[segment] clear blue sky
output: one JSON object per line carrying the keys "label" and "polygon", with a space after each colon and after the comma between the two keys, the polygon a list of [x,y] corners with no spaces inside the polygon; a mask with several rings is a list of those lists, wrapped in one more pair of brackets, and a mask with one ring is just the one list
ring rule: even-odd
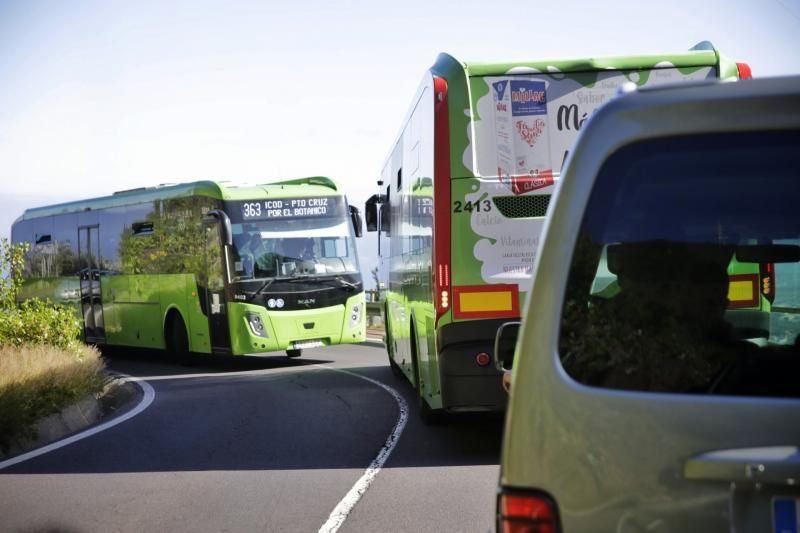
{"label": "clear blue sky", "polygon": [[11,222],[28,206],[111,193],[133,187],[196,179],[260,180],[320,174],[338,178],[358,206],[372,191],[383,161],[422,75],[442,50],[466,60],[505,60],[655,53],[684,50],[707,39],[730,57],[750,64],[756,77],[800,72],[800,0],[674,0],[670,2],[560,0],[556,2],[461,0],[240,2],[232,1],[0,1],[0,237],[8,235]]}

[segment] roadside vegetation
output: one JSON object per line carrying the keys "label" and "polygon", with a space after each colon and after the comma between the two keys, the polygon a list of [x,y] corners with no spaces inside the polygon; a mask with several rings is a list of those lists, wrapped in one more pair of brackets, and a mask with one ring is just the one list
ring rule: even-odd
{"label": "roadside vegetation", "polygon": [[71,309],[56,305],[46,300],[34,299],[17,304],[16,297],[22,285],[22,275],[27,247],[23,245],[12,245],[5,238],[0,243],[0,268],[5,274],[0,280],[0,453],[7,452],[11,444],[20,438],[36,438],[34,427],[38,420],[86,397],[101,392],[104,382],[103,363],[97,350],[82,343],[80,339],[81,327],[79,319]]}

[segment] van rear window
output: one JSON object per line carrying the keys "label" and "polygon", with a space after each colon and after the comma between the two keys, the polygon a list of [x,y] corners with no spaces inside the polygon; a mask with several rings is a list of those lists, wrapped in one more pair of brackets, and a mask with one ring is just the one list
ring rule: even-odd
{"label": "van rear window", "polygon": [[800,132],[787,132],[719,134],[651,140],[624,147],[608,159],[596,178],[573,255],[562,318],[559,351],[564,368],[573,379],[592,386],[655,392],[800,397],[800,232]]}

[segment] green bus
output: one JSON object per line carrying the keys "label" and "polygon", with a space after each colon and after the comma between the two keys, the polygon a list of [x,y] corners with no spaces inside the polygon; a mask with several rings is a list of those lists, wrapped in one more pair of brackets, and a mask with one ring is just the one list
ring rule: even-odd
{"label": "green bus", "polygon": [[327,177],[310,177],[249,186],[207,181],[133,189],[103,197],[25,210],[12,226],[12,243],[30,243],[20,299],[39,297],[73,307],[82,318],[85,342],[102,345],[166,349],[186,361],[194,354],[241,355],[285,350],[288,357],[299,357],[303,348],[362,342],[366,338],[365,299],[354,237],[361,236],[362,222],[358,209],[349,205],[337,183]]}
{"label": "green bus", "polygon": [[424,419],[443,412],[504,410],[507,398],[501,386],[501,370],[494,365],[493,343],[499,326],[520,318],[520,308],[530,288],[538,244],[550,198],[573,143],[591,114],[626,85],[646,86],[715,78],[736,79],[751,76],[748,65],[728,60],[709,43],[701,43],[687,52],[642,56],[525,62],[465,63],[442,53],[424,76],[381,173],[378,193],[367,201],[365,212],[368,231],[378,231],[381,278],[388,280],[385,314],[387,352],[392,370],[407,377],[419,392],[419,406]]}

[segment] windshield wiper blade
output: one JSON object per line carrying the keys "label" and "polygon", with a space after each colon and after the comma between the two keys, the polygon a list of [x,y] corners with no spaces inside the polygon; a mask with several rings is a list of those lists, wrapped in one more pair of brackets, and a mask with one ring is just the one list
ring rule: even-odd
{"label": "windshield wiper blade", "polygon": [[278,281],[287,281],[287,280],[291,281],[291,278],[283,277],[273,277],[268,279],[257,289],[253,292],[253,297],[257,296],[267,289],[273,282]]}
{"label": "windshield wiper blade", "polygon": [[353,290],[357,289],[358,285],[354,283],[348,281],[344,279],[340,276],[336,276],[334,279],[339,282],[343,285],[348,287],[352,289]]}
{"label": "windshield wiper blade", "polygon": [[275,280],[275,278],[271,278],[266,281],[253,293],[253,297],[257,296],[260,294],[272,284]]}

